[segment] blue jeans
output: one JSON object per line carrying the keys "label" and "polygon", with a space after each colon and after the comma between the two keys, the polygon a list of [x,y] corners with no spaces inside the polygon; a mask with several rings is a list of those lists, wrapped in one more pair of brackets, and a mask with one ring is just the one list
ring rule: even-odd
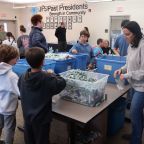
{"label": "blue jeans", "polygon": [[132,98],[134,94],[134,89],[132,88],[131,87],[127,94],[127,100],[126,98],[127,107],[126,105],[127,109],[130,109]]}
{"label": "blue jeans", "polygon": [[4,127],[4,138],[5,144],[13,144],[15,130],[16,124],[16,118],[15,114],[11,115],[6,115],[0,114],[0,129],[1,131]]}
{"label": "blue jeans", "polygon": [[144,100],[144,92],[133,91],[135,92],[134,93],[131,104],[131,115],[132,129],[132,133],[131,144],[142,144],[142,138],[143,126],[144,120],[143,116]]}

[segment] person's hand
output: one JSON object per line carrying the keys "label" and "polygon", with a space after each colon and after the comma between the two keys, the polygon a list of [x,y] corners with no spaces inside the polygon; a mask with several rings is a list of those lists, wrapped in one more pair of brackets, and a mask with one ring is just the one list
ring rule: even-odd
{"label": "person's hand", "polygon": [[89,64],[88,66],[88,70],[92,70],[94,68],[93,64]]}
{"label": "person's hand", "polygon": [[76,49],[73,49],[72,52],[73,54],[77,54],[78,53]]}
{"label": "person's hand", "polygon": [[115,71],[114,73],[114,77],[115,79],[117,75],[121,75],[122,71],[123,70],[119,69]]}
{"label": "person's hand", "polygon": [[121,74],[120,76],[120,80],[124,80],[124,74]]}
{"label": "person's hand", "polygon": [[115,55],[120,56],[119,51],[117,49],[113,49],[113,51]]}
{"label": "person's hand", "polygon": [[53,74],[54,73],[52,69],[48,69],[47,71],[49,74]]}

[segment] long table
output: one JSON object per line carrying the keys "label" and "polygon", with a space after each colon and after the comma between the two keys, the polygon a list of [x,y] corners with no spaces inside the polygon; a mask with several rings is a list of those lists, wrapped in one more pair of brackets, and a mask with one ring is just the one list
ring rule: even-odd
{"label": "long table", "polygon": [[[90,107],[86,106],[71,102],[61,99],[60,99],[54,104],[52,109],[54,117],[61,120],[65,122],[68,122],[70,126],[69,132],[70,138],[70,143],[73,144],[75,143],[74,137],[74,133],[73,129],[75,124],[80,124],[84,126],[88,124],[96,118],[102,115],[106,112],[108,107],[115,101],[119,98],[127,93],[130,87],[129,85],[126,85],[124,90],[120,91],[117,89],[116,85],[112,84],[107,84],[105,92],[107,95],[107,100],[100,104],[99,106],[95,107]],[[106,119],[105,122],[107,121]]]}

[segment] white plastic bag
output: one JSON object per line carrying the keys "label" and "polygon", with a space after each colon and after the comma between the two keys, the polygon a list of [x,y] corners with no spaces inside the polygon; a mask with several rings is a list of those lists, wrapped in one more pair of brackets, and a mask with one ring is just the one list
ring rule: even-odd
{"label": "white plastic bag", "polygon": [[126,80],[120,80],[120,77],[118,75],[115,79],[117,86],[117,87],[119,90],[123,90],[124,88],[125,83],[124,85],[125,81]]}

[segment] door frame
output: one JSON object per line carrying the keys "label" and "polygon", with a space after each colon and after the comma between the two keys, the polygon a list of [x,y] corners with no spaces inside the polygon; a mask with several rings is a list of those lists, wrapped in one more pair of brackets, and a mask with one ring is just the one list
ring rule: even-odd
{"label": "door frame", "polygon": [[0,21],[11,21],[15,22],[15,27],[16,25],[15,31],[15,35],[14,35],[16,39],[18,35],[18,23],[17,19],[0,19]]}
{"label": "door frame", "polygon": [[126,19],[124,17],[129,17],[127,19],[129,19],[130,21],[131,17],[131,16],[127,14],[125,15],[110,15],[109,20],[109,31],[110,29],[109,34],[110,45],[112,48],[111,41],[112,43],[111,34],[112,29],[111,25],[112,21],[112,17],[118,17],[118,18],[122,17],[123,19],[122,20]]}

